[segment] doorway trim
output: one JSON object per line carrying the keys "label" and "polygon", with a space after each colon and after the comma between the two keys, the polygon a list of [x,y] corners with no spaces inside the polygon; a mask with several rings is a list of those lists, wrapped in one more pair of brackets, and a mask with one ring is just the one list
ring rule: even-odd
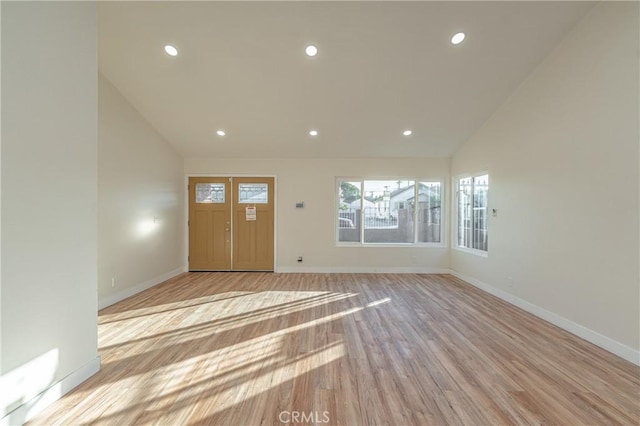
{"label": "doorway trim", "polygon": [[185,259],[187,273],[189,262],[188,258],[189,254],[189,228],[188,224],[189,216],[189,195],[188,186],[190,177],[218,177],[231,178],[235,177],[246,178],[258,178],[265,177],[274,179],[274,258],[273,273],[279,272],[277,268],[278,262],[278,253],[277,249],[278,239],[278,180],[277,175],[273,174],[239,173],[189,173],[185,175],[183,186],[185,193],[183,198],[184,202],[184,214],[183,229],[184,241],[187,258]]}

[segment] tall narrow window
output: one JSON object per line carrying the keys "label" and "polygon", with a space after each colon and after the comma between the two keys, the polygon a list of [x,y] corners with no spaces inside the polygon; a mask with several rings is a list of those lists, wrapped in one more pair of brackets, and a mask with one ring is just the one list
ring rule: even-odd
{"label": "tall narrow window", "polygon": [[489,178],[488,174],[473,176],[457,179],[456,183],[457,199],[457,243],[458,247],[473,249],[488,252],[487,202],[488,198]]}

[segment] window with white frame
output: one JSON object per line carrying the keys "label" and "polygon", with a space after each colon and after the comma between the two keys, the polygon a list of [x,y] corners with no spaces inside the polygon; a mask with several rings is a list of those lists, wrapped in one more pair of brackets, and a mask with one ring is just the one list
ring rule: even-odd
{"label": "window with white frame", "polygon": [[455,181],[456,201],[456,216],[457,220],[456,233],[456,241],[458,247],[478,250],[488,252],[487,202],[488,200],[489,178],[488,174],[483,174],[475,175],[457,178]]}
{"label": "window with white frame", "polygon": [[441,182],[417,179],[397,179],[389,180],[367,179],[337,179],[338,200],[337,217],[337,243],[366,244],[416,244],[441,243],[442,224],[441,219]]}

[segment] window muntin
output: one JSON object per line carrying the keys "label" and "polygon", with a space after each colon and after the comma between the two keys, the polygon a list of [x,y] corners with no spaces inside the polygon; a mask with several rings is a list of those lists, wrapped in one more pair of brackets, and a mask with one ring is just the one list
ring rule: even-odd
{"label": "window muntin", "polygon": [[465,248],[479,250],[484,252],[488,251],[488,236],[487,215],[489,180],[488,174],[472,176],[457,179],[456,183],[457,201],[457,246]]}
{"label": "window muntin", "polygon": [[196,183],[195,190],[195,203],[225,203],[225,183]]}
{"label": "window muntin", "polygon": [[408,179],[370,180],[338,179],[338,202],[337,239],[338,243],[383,244],[416,244],[441,243],[441,194],[442,182]]}

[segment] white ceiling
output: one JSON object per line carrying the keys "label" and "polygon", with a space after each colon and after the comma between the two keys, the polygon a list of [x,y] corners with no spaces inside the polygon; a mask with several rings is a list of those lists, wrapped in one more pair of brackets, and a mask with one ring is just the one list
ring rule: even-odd
{"label": "white ceiling", "polygon": [[[99,6],[99,70],[184,157],[275,158],[310,157],[448,157],[483,124],[496,109],[577,22],[594,3],[548,2],[101,2]],[[459,31],[467,32],[467,39],[459,46],[451,45],[450,36]],[[309,42],[317,45],[320,53],[314,58],[307,57],[303,50]],[[171,43],[179,49],[178,57],[169,57],[162,48]],[[216,129],[225,129],[227,137],[216,137]],[[308,136],[310,128],[320,131],[316,138]],[[414,131],[411,137],[401,135],[406,128]]]}

